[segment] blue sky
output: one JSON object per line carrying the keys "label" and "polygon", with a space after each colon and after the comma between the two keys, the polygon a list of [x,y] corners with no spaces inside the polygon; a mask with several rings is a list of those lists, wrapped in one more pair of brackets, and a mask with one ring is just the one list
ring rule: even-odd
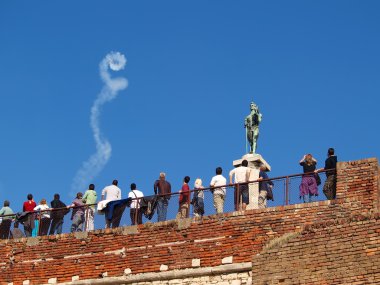
{"label": "blue sky", "polygon": [[109,51],[119,51],[126,55],[128,62],[125,70],[116,74],[128,78],[129,85],[114,101],[104,105],[100,121],[103,133],[112,144],[113,150],[110,161],[94,181],[99,191],[115,178],[119,179],[125,198],[130,183],[134,181],[145,194],[152,193],[152,186],[160,171],[166,172],[174,190],[180,189],[183,176],[201,177],[207,186],[218,165],[229,171],[233,161],[245,153],[244,117],[249,113],[249,103],[254,99],[263,114],[258,151],[272,166],[271,177],[301,172],[299,160],[304,153],[313,153],[322,166],[328,147],[335,146],[339,161],[380,156],[379,146],[380,36],[379,1],[168,1],[3,1],[0,5],[0,67],[1,81],[0,128],[1,132],[0,153],[0,200],[9,199],[17,212],[29,191],[38,200],[45,197],[50,201],[55,192],[60,193],[65,202],[71,201],[70,188],[76,172],[96,149],[89,124],[90,109],[103,84],[99,76],[98,64]]}

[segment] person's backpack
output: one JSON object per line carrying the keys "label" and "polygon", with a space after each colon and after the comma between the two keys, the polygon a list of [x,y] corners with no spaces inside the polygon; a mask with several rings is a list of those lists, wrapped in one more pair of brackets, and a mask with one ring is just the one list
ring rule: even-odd
{"label": "person's backpack", "polygon": [[271,187],[268,187],[267,194],[267,200],[271,200],[274,201],[274,199],[273,192]]}

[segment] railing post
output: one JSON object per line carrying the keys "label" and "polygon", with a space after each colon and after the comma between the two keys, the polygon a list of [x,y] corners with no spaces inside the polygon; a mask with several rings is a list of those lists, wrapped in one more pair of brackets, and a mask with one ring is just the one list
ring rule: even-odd
{"label": "railing post", "polygon": [[289,176],[286,176],[286,180],[285,193],[285,205],[288,205],[289,203],[289,185],[290,181]]}
{"label": "railing post", "polygon": [[236,189],[235,187],[236,191],[236,203],[235,207],[237,211],[241,211],[242,210],[242,206],[241,202],[242,200],[240,194],[240,189],[239,184],[237,184],[235,185]]}
{"label": "railing post", "polygon": [[139,198],[136,198],[135,202],[136,202],[135,206],[134,217],[134,224],[137,225],[138,225],[138,220],[139,210],[138,206],[139,208]]}
{"label": "railing post", "polygon": [[41,232],[41,212],[40,210],[38,218],[39,222],[38,223],[37,236],[40,236],[41,234],[40,230]]}
{"label": "railing post", "polygon": [[89,215],[89,208],[87,204],[85,207],[85,218],[84,227],[84,231],[87,231],[88,227],[88,225],[89,219],[88,221]]}
{"label": "railing post", "polygon": [[187,196],[187,204],[188,206],[186,212],[186,218],[189,218],[190,216],[190,206],[191,194],[190,189]]}

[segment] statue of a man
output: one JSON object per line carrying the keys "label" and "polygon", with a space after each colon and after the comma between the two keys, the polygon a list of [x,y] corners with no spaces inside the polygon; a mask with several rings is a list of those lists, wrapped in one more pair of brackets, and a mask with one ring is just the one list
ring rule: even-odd
{"label": "statue of a man", "polygon": [[257,146],[257,142],[259,135],[259,125],[262,119],[262,115],[259,110],[258,106],[253,102],[251,102],[250,106],[251,112],[245,119],[245,123],[244,125],[246,129],[247,138],[250,145],[250,153],[256,153]]}

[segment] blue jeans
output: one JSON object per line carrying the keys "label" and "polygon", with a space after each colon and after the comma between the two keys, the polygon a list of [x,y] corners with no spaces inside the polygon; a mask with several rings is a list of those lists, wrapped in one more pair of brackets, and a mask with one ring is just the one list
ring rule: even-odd
{"label": "blue jeans", "polygon": [[166,220],[168,204],[168,200],[165,198],[159,198],[157,202],[157,208],[158,222]]}
{"label": "blue jeans", "polygon": [[61,234],[62,232],[63,223],[63,219],[52,219],[51,225],[50,229],[49,234],[52,235],[56,232],[57,234]]}
{"label": "blue jeans", "polygon": [[75,214],[73,218],[71,228],[71,232],[83,231],[82,230],[82,228],[85,220],[84,215],[85,214]]}
{"label": "blue jeans", "polygon": [[314,195],[310,194],[307,194],[302,196],[304,203],[306,203],[313,202],[314,200]]}

